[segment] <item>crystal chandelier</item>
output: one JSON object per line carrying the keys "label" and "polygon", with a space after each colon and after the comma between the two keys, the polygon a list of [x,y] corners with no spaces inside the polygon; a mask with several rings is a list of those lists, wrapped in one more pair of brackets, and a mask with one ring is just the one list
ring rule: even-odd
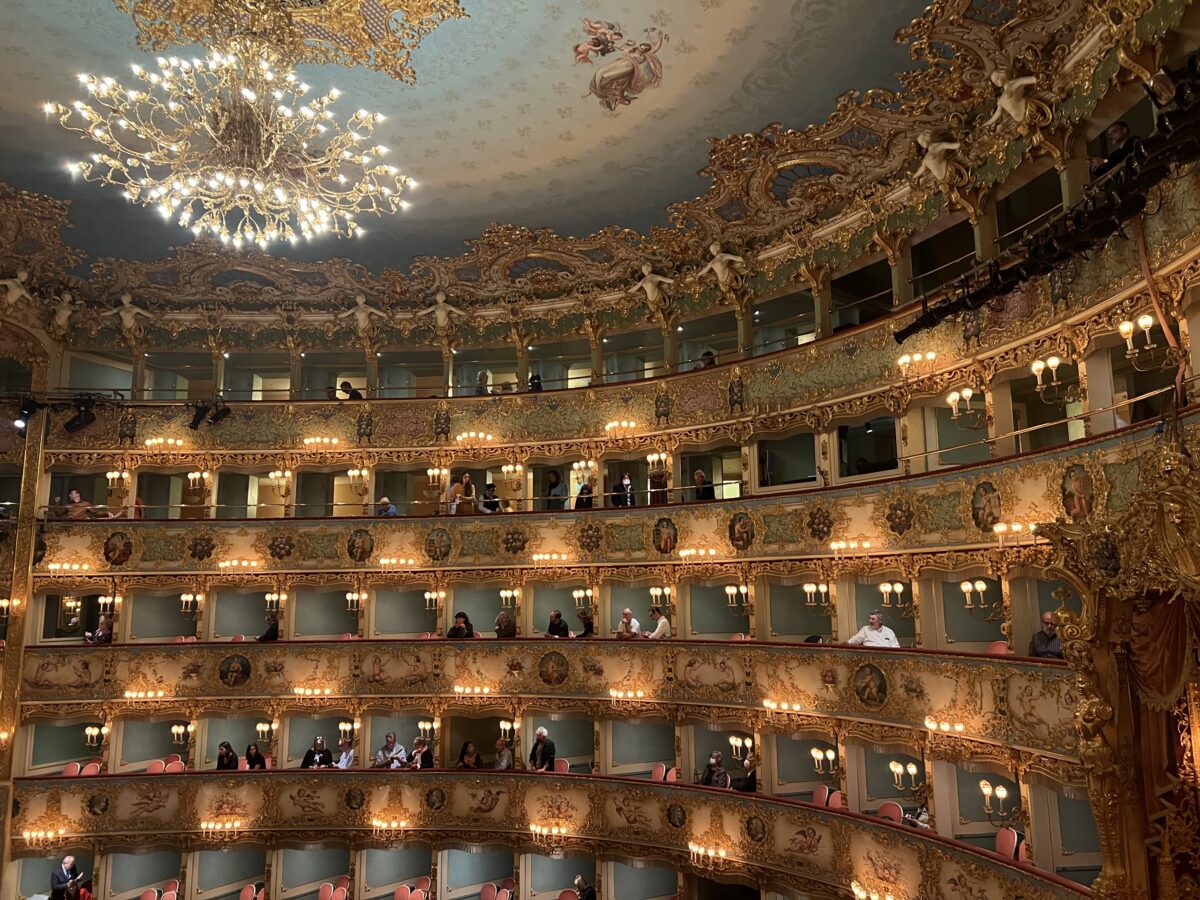
{"label": "crystal chandelier", "polygon": [[408,206],[402,194],[416,186],[413,180],[382,160],[388,148],[369,142],[383,115],[360,109],[339,126],[331,109],[340,94],[334,89],[308,100],[311,89],[292,72],[296,45],[287,10],[249,6],[215,33],[206,59],[159,58],[156,72],[133,66],[139,86],[127,88],[108,76],[79,75],[89,97],[67,106],[48,102],[44,110],[96,147],[87,159],[68,164],[68,168],[85,179],[119,187],[132,203],[157,207],[165,219],[175,218],[198,236],[207,233],[236,248],[252,242],[264,248],[277,239],[296,241],[330,233],[345,237],[363,233],[355,218],[361,213],[393,213]]}

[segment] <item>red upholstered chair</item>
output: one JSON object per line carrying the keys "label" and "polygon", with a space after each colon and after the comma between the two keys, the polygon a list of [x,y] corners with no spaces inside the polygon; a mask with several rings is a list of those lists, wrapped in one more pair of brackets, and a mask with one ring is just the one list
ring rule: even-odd
{"label": "red upholstered chair", "polygon": [[1022,839],[1019,844],[1017,850],[1017,861],[1021,864],[1031,866],[1035,866],[1034,862],[1030,856],[1027,841]]}
{"label": "red upholstered chair", "polygon": [[331,896],[330,900],[346,900],[347,896],[347,889],[344,887],[335,887]]}
{"label": "red upholstered chair", "polygon": [[[171,753],[162,758],[164,763],[168,764],[175,761],[182,761],[182,755],[175,753]],[[176,888],[164,886],[163,890],[172,890],[170,889],[178,890],[178,881],[175,881]]]}
{"label": "red upholstered chair", "polygon": [[319,889],[318,896],[318,900],[332,900],[334,888],[333,884],[328,882],[322,884]]}
{"label": "red upholstered chair", "polygon": [[900,805],[894,801],[885,801],[880,806],[878,810],[879,817],[899,824],[903,822],[903,809]]}
{"label": "red upholstered chair", "polygon": [[428,895],[426,890],[416,889],[418,890],[414,890],[410,896],[410,900],[427,900]]}
{"label": "red upholstered chair", "polygon": [[260,889],[255,900],[266,900],[266,893],[265,888]]}
{"label": "red upholstered chair", "polygon": [[196,643],[198,639],[195,635],[189,635],[184,637],[184,643]]}
{"label": "red upholstered chair", "polygon": [[666,771],[666,765],[660,762],[653,765],[650,775],[650,780],[656,782],[660,782],[665,779]]}
{"label": "red upholstered chair", "polygon": [[255,888],[253,884],[247,884],[240,891],[238,900],[255,900]]}
{"label": "red upholstered chair", "polygon": [[167,774],[176,774],[186,772],[186,765],[181,761],[174,761],[166,765],[164,771]]}
{"label": "red upholstered chair", "polygon": [[747,640],[745,633],[738,633],[731,635],[730,640],[735,642],[739,642]]}
{"label": "red upholstered chair", "polygon": [[81,777],[91,777],[99,775],[101,766],[100,763],[90,762],[81,768],[79,773]]}
{"label": "red upholstered chair", "polygon": [[579,900],[578,893],[572,889],[567,889],[560,892],[558,896],[557,900]]}
{"label": "red upholstered chair", "polygon": [[146,769],[146,774],[161,774],[165,771],[166,763],[161,759],[154,759],[149,762]]}
{"label": "red upholstered chair", "polygon": [[672,767],[665,773],[664,781],[669,783],[678,781],[678,770],[676,767]]}
{"label": "red upholstered chair", "polygon": [[1000,640],[990,643],[984,652],[989,655],[1011,655],[1012,652],[1007,641]]}
{"label": "red upholstered chair", "polygon": [[506,888],[502,888],[497,892],[496,900],[511,900],[512,895],[510,889]]}
{"label": "red upholstered chair", "polygon": [[343,875],[334,880],[334,885],[335,889],[342,888],[348,889],[350,885],[350,879],[348,875]]}
{"label": "red upholstered chair", "polygon": [[402,885],[394,891],[392,900],[410,900],[411,894],[411,888],[407,885]]}
{"label": "red upholstered chair", "polygon": [[241,642],[245,642],[246,639],[244,634],[237,634],[232,637],[231,642],[237,643]]}
{"label": "red upholstered chair", "polygon": [[185,639],[183,635],[178,635],[180,636],[176,636],[172,639],[172,643],[183,643]]}
{"label": "red upholstered chair", "polygon": [[506,889],[511,892],[515,887],[515,880],[511,877],[509,877],[500,882],[499,887],[502,891]]}
{"label": "red upholstered chair", "polygon": [[829,798],[830,790],[827,785],[820,785],[814,789],[812,801],[816,806],[826,806]]}
{"label": "red upholstered chair", "polygon": [[553,770],[556,774],[562,774],[569,773],[570,767],[568,760],[559,758],[556,758]]}
{"label": "red upholstered chair", "polygon": [[178,892],[180,884],[179,879],[171,879],[164,883],[162,890],[165,891],[173,891]]}
{"label": "red upholstered chair", "polygon": [[168,891],[170,892],[165,892],[161,895],[160,900],[177,900],[177,891]]}
{"label": "red upholstered chair", "polygon": [[158,900],[158,890],[155,888],[148,888],[143,891],[138,900]]}
{"label": "red upholstered chair", "polygon": [[839,790],[830,792],[826,806],[834,809],[844,809],[845,806],[843,793]]}
{"label": "red upholstered chair", "polygon": [[1018,835],[1016,831],[1009,827],[1003,827],[998,830],[995,840],[995,852],[1005,858],[1010,860],[1015,858],[1018,841]]}
{"label": "red upholstered chair", "polygon": [[414,882],[414,893],[417,891],[422,891],[427,893],[431,888],[432,883],[430,876],[421,876]]}
{"label": "red upholstered chair", "polygon": [[496,885],[491,883],[485,883],[481,888],[479,896],[479,900],[495,900],[498,891]]}

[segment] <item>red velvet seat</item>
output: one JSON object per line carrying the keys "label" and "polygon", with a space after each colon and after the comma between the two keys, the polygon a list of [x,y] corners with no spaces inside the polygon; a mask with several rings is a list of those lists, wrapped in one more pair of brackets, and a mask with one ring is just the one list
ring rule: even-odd
{"label": "red velvet seat", "polygon": [[678,770],[676,767],[672,767],[665,773],[664,781],[669,783],[678,781]]}
{"label": "red velvet seat", "polygon": [[175,761],[170,763],[166,764],[164,771],[167,774],[176,774],[186,772],[186,765],[181,761]]}
{"label": "red velvet seat", "polygon": [[1019,836],[1017,832],[1009,826],[998,829],[995,840],[995,852],[1005,858],[1011,860],[1015,858]]}
{"label": "red velvet seat", "polygon": [[650,780],[656,782],[660,782],[665,780],[666,770],[665,764],[661,763],[655,763],[650,774]]}
{"label": "red velvet seat", "polygon": [[165,771],[166,763],[161,759],[156,759],[149,762],[145,771],[146,774],[161,774]]}
{"label": "red velvet seat", "polygon": [[65,765],[62,771],[62,775],[66,777],[74,777],[79,775],[82,767],[79,762],[70,762]]}
{"label": "red velvet seat", "polygon": [[1012,652],[1007,641],[1000,640],[990,643],[984,652],[989,655],[1012,655]]}
{"label": "red velvet seat", "polygon": [[559,758],[555,760],[553,771],[558,774],[564,774],[569,773],[570,767],[568,760]]}
{"label": "red velvet seat", "polygon": [[898,824],[903,823],[903,809],[900,804],[893,801],[885,801],[879,806],[878,813],[880,817]]}
{"label": "red velvet seat", "polygon": [[91,777],[99,775],[101,767],[100,763],[90,762],[83,766],[79,773],[81,777]]}
{"label": "red velvet seat", "polygon": [[813,792],[812,801],[814,805],[822,806],[826,806],[829,798],[830,790],[827,785],[819,785]]}
{"label": "red velvet seat", "polygon": [[255,900],[255,888],[253,884],[247,884],[240,891],[238,900]]}

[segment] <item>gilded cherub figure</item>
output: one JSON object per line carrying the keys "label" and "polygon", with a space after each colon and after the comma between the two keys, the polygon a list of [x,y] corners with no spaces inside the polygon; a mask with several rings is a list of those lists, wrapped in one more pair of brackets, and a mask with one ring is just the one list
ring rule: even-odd
{"label": "gilded cherub figure", "polygon": [[1023,124],[1028,114],[1031,90],[1037,82],[1037,76],[1028,76],[1012,78],[1006,69],[997,68],[990,75],[991,82],[1001,89],[996,108],[990,118],[984,124],[985,128],[995,124],[1002,114],[1006,114],[1018,124]]}
{"label": "gilded cherub figure", "polygon": [[651,263],[647,262],[641,266],[642,278],[636,282],[627,292],[633,294],[640,290],[645,294],[646,300],[652,314],[662,318],[664,322],[668,319],[672,309],[672,301],[659,285],[666,284],[674,284],[674,279],[668,277],[655,274]]}
{"label": "gilded cherub figure", "polygon": [[696,273],[695,277],[698,281],[708,273],[712,272],[722,293],[727,295],[739,286],[746,273],[745,261],[743,257],[738,255],[724,252],[719,242],[713,242],[709,248],[712,258],[707,264]]}
{"label": "gilded cherub figure", "polygon": [[961,143],[956,141],[936,141],[932,133],[928,131],[923,131],[917,135],[916,140],[925,153],[914,177],[919,179],[926,170],[937,182],[945,182],[949,173],[950,163],[950,157],[961,148]]}

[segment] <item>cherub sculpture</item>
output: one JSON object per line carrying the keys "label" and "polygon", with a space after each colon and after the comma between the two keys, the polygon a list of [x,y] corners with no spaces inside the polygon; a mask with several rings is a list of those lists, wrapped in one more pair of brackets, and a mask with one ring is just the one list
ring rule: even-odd
{"label": "cherub sculpture", "polygon": [[452,315],[464,316],[466,315],[462,310],[448,302],[444,292],[437,291],[432,305],[416,314],[418,316],[433,315],[436,333],[440,336],[447,334],[450,328]]}
{"label": "cherub sculpture", "polygon": [[50,333],[59,339],[65,336],[69,327],[71,318],[77,308],[74,302],[72,294],[65,290],[51,307],[52,315],[50,325]]}
{"label": "cherub sculpture", "polygon": [[18,302],[24,297],[32,302],[33,298],[26,286],[28,278],[28,272],[22,269],[18,271],[15,278],[0,279],[0,283],[4,288],[4,293],[0,300],[0,305],[5,314],[11,314]]}
{"label": "cherub sculpture", "polygon": [[142,330],[137,321],[138,316],[152,317],[150,313],[134,304],[131,294],[127,292],[121,295],[120,305],[101,314],[101,317],[118,316],[121,329],[128,339],[140,337]]}
{"label": "cherub sculpture", "polygon": [[1018,124],[1024,124],[1029,111],[1029,99],[1032,87],[1038,82],[1036,76],[1026,76],[1012,79],[1006,69],[998,68],[992,72],[990,78],[993,84],[1001,89],[996,108],[990,118],[984,124],[985,128],[995,124],[1002,114],[1006,114]]}
{"label": "cherub sculpture", "polygon": [[713,242],[709,248],[712,258],[694,277],[698,280],[702,278],[708,273],[712,272],[722,293],[728,295],[739,286],[746,273],[745,261],[743,257],[734,254],[723,252],[719,242]]}
{"label": "cherub sculpture", "polygon": [[632,286],[627,292],[633,294],[640,290],[644,292],[651,313],[661,317],[665,322],[669,317],[673,303],[659,285],[664,284],[673,284],[675,279],[655,274],[651,263],[647,262],[640,267],[643,277]]}
{"label": "cherub sculpture", "polygon": [[364,295],[360,293],[355,296],[355,305],[349,309],[337,315],[337,319],[343,319],[353,315],[357,330],[360,336],[365,337],[369,336],[372,330],[372,317],[375,316],[386,319],[387,315],[382,311],[368,304]]}
{"label": "cherub sculpture", "polygon": [[950,167],[950,157],[961,148],[961,142],[949,141],[935,141],[932,132],[925,131],[918,134],[916,138],[918,145],[924,149],[925,153],[914,177],[920,179],[923,173],[927,171],[937,182],[946,182]]}

